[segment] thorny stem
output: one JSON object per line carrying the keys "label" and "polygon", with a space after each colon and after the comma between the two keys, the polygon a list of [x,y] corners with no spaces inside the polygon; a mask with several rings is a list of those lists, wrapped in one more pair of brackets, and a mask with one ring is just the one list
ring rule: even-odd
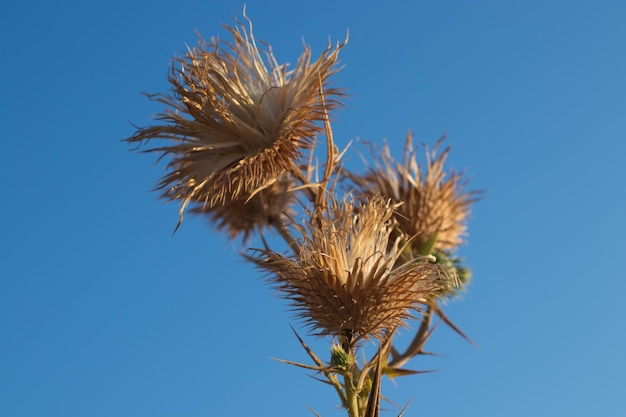
{"label": "thorny stem", "polygon": [[353,376],[351,372],[344,376],[344,386],[346,393],[346,406],[348,413],[348,417],[360,417],[359,412],[359,406],[358,401],[359,391],[353,384]]}
{"label": "thorny stem", "polygon": [[416,334],[404,353],[400,355],[392,346],[392,360],[389,364],[390,367],[399,368],[408,362],[413,357],[420,353],[430,333],[428,332],[432,319],[432,307],[429,305],[423,315],[422,322]]}
{"label": "thorny stem", "polygon": [[[348,413],[348,417],[363,417],[362,414],[363,408],[360,400],[363,388],[363,374],[367,372],[367,367],[360,369],[356,360],[355,360],[349,365],[350,366],[341,373],[343,377],[343,391],[342,402]],[[349,346],[346,352],[348,355],[356,359],[356,353],[353,346]]]}
{"label": "thorny stem", "polygon": [[335,374],[330,372],[326,369],[324,364],[310,348],[306,344],[301,338],[292,326],[291,328],[296,337],[307,353],[316,364],[322,371],[331,384],[337,392],[340,398],[343,405],[347,408],[347,404],[348,402],[345,394],[342,388],[342,386]]}
{"label": "thorny stem", "polygon": [[300,172],[295,170],[294,174],[297,178],[302,183],[302,187],[307,194],[308,199],[312,202],[316,200],[315,199],[316,193],[310,187],[311,184],[310,179],[305,176]]}
{"label": "thorny stem", "polygon": [[335,147],[333,139],[332,131],[329,120],[326,104],[324,99],[323,86],[322,81],[320,77],[319,84],[319,90],[321,102],[321,106],[323,111],[325,132],[326,136],[327,152],[326,162],[324,174],[320,185],[324,185],[318,191],[315,203],[317,208],[323,208],[326,204],[326,195],[327,189],[326,185],[329,181],[335,167]]}

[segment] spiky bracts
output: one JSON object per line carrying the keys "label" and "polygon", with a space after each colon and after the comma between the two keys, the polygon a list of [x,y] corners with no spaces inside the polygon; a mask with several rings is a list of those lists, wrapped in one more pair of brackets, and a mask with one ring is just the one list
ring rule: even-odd
{"label": "spiky bracts", "polygon": [[303,226],[294,226],[301,235],[301,251],[294,257],[286,257],[270,250],[262,251],[253,259],[259,267],[271,273],[271,279],[292,303],[299,316],[318,334],[347,338],[350,344],[364,338],[378,338],[402,325],[405,319],[410,318],[410,312],[431,295],[455,285],[454,277],[448,276],[447,269],[418,259],[397,267],[398,260],[401,255],[400,238],[390,241],[395,222],[393,218],[394,206],[379,197],[366,202],[356,203],[349,199],[341,201],[330,199],[328,207],[311,212],[309,221]]}
{"label": "spiky bracts", "polygon": [[375,165],[362,175],[349,174],[350,178],[356,185],[357,189],[356,193],[366,200],[380,195],[402,205],[397,208],[395,216],[398,223],[398,229],[410,236],[415,236],[412,246],[419,252],[436,234],[433,250],[447,251],[455,249],[461,244],[466,233],[466,223],[470,213],[470,205],[478,199],[475,191],[466,192],[465,188],[467,181],[463,179],[463,175],[454,171],[446,171],[444,165],[451,147],[446,148],[438,155],[437,153],[444,139],[439,140],[431,152],[426,147],[426,166],[419,165],[412,144],[412,137],[409,133],[406,139],[403,162],[399,163],[392,158],[388,145],[371,150]]}
{"label": "spiky bracts", "polygon": [[147,149],[169,159],[167,173],[157,185],[166,200],[181,200],[181,221],[184,209],[190,203],[196,203],[210,209],[250,195],[258,189],[274,182],[290,171],[297,171],[302,151],[310,146],[320,129],[318,125],[328,110],[337,106],[338,91],[328,86],[329,78],[338,70],[335,66],[342,44],[324,51],[316,61],[311,62],[311,51],[307,46],[292,70],[288,70],[286,65],[278,64],[270,48],[259,48],[252,32],[251,23],[248,30],[239,21],[235,27],[224,26],[234,37],[234,43],[213,39],[209,43],[202,40],[184,56],[174,58],[169,79],[172,89],[170,94],[147,95],[151,99],[164,104],[167,108],[156,117],[162,123],[138,129],[127,141],[141,144],[156,139],[165,139],[167,144]]}

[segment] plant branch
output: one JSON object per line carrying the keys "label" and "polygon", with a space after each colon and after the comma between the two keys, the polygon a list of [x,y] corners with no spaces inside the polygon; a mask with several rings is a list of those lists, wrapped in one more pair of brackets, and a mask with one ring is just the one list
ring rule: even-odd
{"label": "plant branch", "polygon": [[432,320],[432,308],[429,304],[423,315],[421,324],[412,341],[403,354],[399,354],[396,349],[392,349],[391,356],[392,354],[392,360],[389,364],[390,367],[399,368],[408,362],[412,358],[420,353],[426,341],[432,332],[429,330]]}
{"label": "plant branch", "polygon": [[319,91],[321,103],[321,107],[323,112],[324,124],[326,137],[327,151],[324,175],[321,181],[321,186],[318,190],[316,198],[315,205],[318,208],[322,208],[326,206],[326,194],[327,190],[326,185],[330,180],[336,164],[335,158],[336,152],[326,104],[325,101],[323,89],[323,84],[321,78],[319,80]]}

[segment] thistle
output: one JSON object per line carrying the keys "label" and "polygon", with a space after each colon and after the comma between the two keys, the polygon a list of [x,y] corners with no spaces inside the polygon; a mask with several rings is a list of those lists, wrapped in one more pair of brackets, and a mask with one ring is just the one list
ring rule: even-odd
{"label": "thistle", "polygon": [[145,151],[159,153],[161,158],[169,158],[167,173],[157,185],[165,200],[181,200],[180,222],[187,204],[193,203],[207,211],[251,195],[260,188],[268,186],[291,172],[298,171],[302,152],[310,147],[320,129],[318,125],[328,110],[337,106],[338,90],[328,87],[329,79],[337,70],[335,66],[341,45],[326,49],[316,61],[311,62],[311,50],[306,46],[292,71],[284,64],[278,64],[270,48],[260,49],[253,35],[251,22],[248,29],[239,22],[235,27],[225,26],[235,40],[231,43],[214,39],[206,43],[201,37],[198,45],[181,57],[174,57],[169,77],[172,90],[170,94],[156,94],[147,96],[165,105],[166,109],[157,116],[158,124],[139,129],[126,141],[141,144],[159,139],[166,140],[165,145],[153,147]]}
{"label": "thistle", "polygon": [[[438,317],[465,337],[442,312],[436,300],[456,292],[469,272],[452,253],[464,240],[471,203],[477,200],[476,193],[464,191],[466,183],[461,174],[443,169],[449,148],[438,154],[441,140],[431,152],[426,148],[426,167],[418,164],[409,134],[402,164],[393,160],[387,144],[380,155],[374,152],[374,165],[364,174],[349,173],[341,164],[341,155],[334,143],[328,113],[340,105],[341,92],[330,85],[330,78],[338,71],[337,60],[344,43],[328,48],[314,62],[307,46],[292,69],[277,62],[269,46],[258,47],[249,19],[247,25],[224,26],[234,41],[200,39],[198,45],[173,60],[169,75],[170,93],[147,96],[166,106],[153,126],[139,128],[126,142],[147,146],[144,152],[155,152],[168,161],[166,172],[157,185],[166,201],[180,201],[179,227],[186,209],[206,217],[232,240],[240,236],[244,242],[258,231],[264,245],[244,257],[269,276],[269,280],[288,301],[312,334],[331,339],[330,362],[321,361],[296,332],[298,340],[315,365],[281,361],[315,371],[322,381],[332,385],[349,417],[375,417],[379,416],[381,379],[422,373],[403,368],[404,364],[420,353],[434,329],[433,318]],[[421,320],[412,342],[402,353],[393,347],[394,334],[412,318]],[[263,233],[269,228],[287,243],[287,253],[274,250]],[[313,154],[323,132],[325,138],[326,160],[319,162]],[[351,181],[353,192],[339,198],[336,193],[336,185]],[[374,354],[367,359],[363,348],[367,343],[376,346]]]}
{"label": "thistle", "polygon": [[364,175],[349,174],[350,178],[356,186],[356,193],[366,200],[376,196],[382,196],[402,205],[397,208],[395,215],[399,231],[415,238],[411,245],[419,251],[427,245],[432,237],[436,236],[427,253],[433,250],[447,251],[455,249],[462,244],[467,229],[466,225],[471,205],[477,198],[477,191],[465,192],[466,183],[462,174],[444,169],[446,159],[450,151],[450,147],[445,148],[438,156],[439,148],[443,142],[443,138],[438,141],[432,151],[426,150],[426,166],[419,164],[412,145],[413,139],[409,133],[405,142],[403,162],[398,162],[391,157],[389,146],[385,144],[382,148],[373,148],[372,153],[375,163]]}
{"label": "thistle", "polygon": [[390,245],[390,239],[395,223],[393,219],[394,206],[378,197],[363,203],[355,203],[350,197],[341,201],[331,198],[328,206],[310,213],[309,221],[303,226],[292,224],[301,236],[301,248],[299,253],[291,258],[270,250],[261,251],[253,260],[259,268],[271,273],[271,279],[292,303],[300,318],[304,320],[316,334],[348,339],[348,351],[360,340],[374,338],[380,339],[385,335],[394,332],[411,314],[411,309],[426,301],[432,295],[455,286],[454,278],[446,274],[446,269],[435,264],[415,261],[397,265],[402,254],[401,237],[396,238]]}

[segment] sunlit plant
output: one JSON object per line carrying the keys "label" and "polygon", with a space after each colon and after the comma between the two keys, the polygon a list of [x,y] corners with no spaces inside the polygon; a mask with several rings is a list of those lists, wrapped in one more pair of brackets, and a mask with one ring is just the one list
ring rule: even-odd
{"label": "sunlit plant", "polygon": [[[259,237],[263,247],[252,249],[243,256],[267,275],[268,281],[288,300],[310,334],[327,338],[331,351],[320,358],[296,332],[296,338],[311,358],[312,364],[283,361],[316,372],[320,379],[333,387],[349,417],[379,416],[381,378],[417,374],[403,367],[421,353],[434,328],[433,319],[439,318],[465,337],[443,312],[441,301],[459,293],[468,282],[469,272],[454,254],[465,238],[468,215],[478,193],[465,190],[464,175],[444,168],[450,148],[441,149],[442,139],[431,150],[425,147],[425,164],[418,162],[411,135],[406,137],[403,161],[395,161],[388,146],[370,146],[371,164],[363,173],[352,172],[342,164],[347,148],[340,152],[334,142],[328,114],[341,105],[342,93],[329,83],[338,69],[338,54],[347,42],[330,46],[315,59],[307,46],[293,68],[277,62],[269,45],[256,41],[249,21],[225,27],[233,38],[232,42],[214,39],[208,42],[200,38],[198,45],[173,60],[169,77],[171,92],[147,96],[166,106],[153,125],[139,128],[127,141],[168,161],[166,172],[157,186],[166,201],[180,201],[179,228],[186,210],[207,217],[216,228],[235,241],[247,243],[254,234]],[[418,323],[413,339],[402,352],[395,347],[393,338],[399,328],[407,328],[410,321]],[[281,238],[287,245],[287,253],[272,249],[272,237]],[[367,344],[375,345],[375,353],[368,359],[362,348]]]}

